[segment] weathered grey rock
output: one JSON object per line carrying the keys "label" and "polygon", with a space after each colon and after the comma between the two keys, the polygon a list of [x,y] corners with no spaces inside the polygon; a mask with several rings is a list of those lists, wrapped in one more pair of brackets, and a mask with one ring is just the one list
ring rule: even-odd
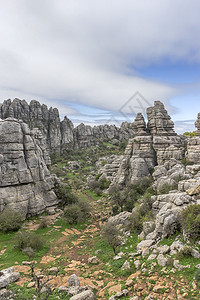
{"label": "weathered grey rock", "polygon": [[9,99],[3,102],[0,106],[0,118],[5,119],[9,117],[15,118],[23,121],[28,124],[31,129],[35,128],[39,128],[46,140],[49,149],[53,152],[62,152],[66,149],[80,148],[84,148],[97,145],[101,141],[120,141],[127,140],[135,135],[130,123],[124,122],[119,129],[114,125],[104,125],[91,127],[87,125],[81,124],[75,128],[72,122],[65,116],[63,121],[60,121],[59,113],[57,108],[49,108],[43,104],[41,105],[38,101],[32,100],[29,105],[25,100],[15,99],[12,101]]}
{"label": "weathered grey rock", "polygon": [[178,252],[182,251],[184,249],[184,245],[181,241],[177,240],[179,241],[174,241],[170,247],[170,254],[172,255],[177,253]]}
{"label": "weathered grey rock", "polygon": [[141,264],[139,260],[135,260],[134,263],[134,264],[137,270],[138,268],[139,270],[140,264]]}
{"label": "weathered grey rock", "polygon": [[137,246],[137,251],[140,252],[141,252],[145,249],[149,248],[154,244],[154,240],[143,240],[145,241],[141,241]]}
{"label": "weathered grey rock", "polygon": [[125,261],[121,268],[122,271],[127,270],[131,269],[130,268],[130,263],[127,261]]}
{"label": "weathered grey rock", "polygon": [[20,274],[19,273],[14,271],[14,267],[9,267],[11,268],[1,270],[0,273],[0,289],[5,287],[9,284],[18,280],[20,276]]}
{"label": "weathered grey rock", "polygon": [[156,258],[157,256],[157,254],[153,254],[153,252],[148,258],[147,260],[152,260]]}
{"label": "weathered grey rock", "polygon": [[0,151],[2,158],[0,165],[0,212],[4,209],[5,206],[9,206],[13,209],[18,210],[24,217],[38,214],[43,212],[50,207],[56,207],[58,200],[53,190],[55,183],[55,178],[51,176],[47,166],[50,166],[50,160],[45,147],[45,143],[41,137],[41,133],[37,130],[31,131],[24,122],[9,118],[3,121],[0,121]]}
{"label": "weathered grey rock", "polygon": [[0,290],[0,298],[1,300],[12,299],[13,295],[14,296],[12,291],[8,290],[4,288]]}
{"label": "weathered grey rock", "polygon": [[79,293],[80,283],[79,279],[78,278],[75,274],[72,274],[68,279],[68,286],[69,288],[68,293],[72,295],[75,295]]}
{"label": "weathered grey rock", "polygon": [[78,294],[71,297],[70,300],[93,300],[95,299],[94,294],[91,290],[87,290],[85,291],[84,291]]}
{"label": "weathered grey rock", "polygon": [[147,112],[148,122],[147,126],[150,132],[153,137],[153,147],[156,153],[157,159],[158,164],[162,164],[169,159],[173,158],[179,161],[182,160],[184,153],[184,144],[180,137],[175,133],[174,128],[174,124],[167,112],[162,102],[158,101],[154,101],[154,107],[147,108]]}
{"label": "weathered grey rock", "polygon": [[200,254],[197,250],[193,249],[192,250],[191,254],[195,259],[199,259],[200,258]]}
{"label": "weathered grey rock", "polygon": [[59,294],[60,293],[65,292],[68,294],[69,290],[70,289],[65,286],[60,286],[58,289]]}
{"label": "weathered grey rock", "polygon": [[118,254],[113,257],[113,260],[117,260],[121,259],[124,254],[123,252],[119,252]]}
{"label": "weathered grey rock", "polygon": [[52,267],[48,269],[48,273],[51,274],[58,273],[59,272],[59,268],[57,267]]}
{"label": "weathered grey rock", "polygon": [[115,224],[116,225],[128,225],[130,224],[130,220],[129,219],[131,215],[131,213],[129,212],[123,211],[125,212],[121,212],[120,214],[113,216],[108,219],[108,222],[111,222]]}
{"label": "weathered grey rock", "polygon": [[157,249],[160,254],[166,254],[170,251],[170,247],[168,245],[164,245],[157,248]]}
{"label": "weathered grey rock", "polygon": [[163,254],[159,254],[157,258],[157,261],[159,265],[165,267],[167,265],[168,259],[164,257],[164,255]]}
{"label": "weathered grey rock", "polygon": [[109,299],[110,300],[117,300],[115,299],[120,298],[125,296],[126,297],[128,295],[129,291],[126,289],[122,290],[121,292],[117,292],[116,294],[111,296]]}
{"label": "weathered grey rock", "polygon": [[89,258],[88,259],[88,263],[93,264],[98,264],[99,262],[98,258],[96,257],[98,256],[94,256]]}
{"label": "weathered grey rock", "polygon": [[80,282],[77,276],[75,275],[77,274],[72,274],[68,279],[68,286],[71,287],[80,287]]}

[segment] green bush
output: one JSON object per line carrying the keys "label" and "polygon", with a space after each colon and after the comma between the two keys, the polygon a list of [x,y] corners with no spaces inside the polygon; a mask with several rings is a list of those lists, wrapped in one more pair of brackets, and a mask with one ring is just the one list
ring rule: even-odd
{"label": "green bush", "polygon": [[81,199],[77,204],[72,204],[65,207],[64,212],[64,217],[67,223],[72,224],[76,224],[80,222],[83,222],[88,219],[88,217],[90,213],[90,206],[85,200]]}
{"label": "green bush", "polygon": [[176,257],[178,258],[176,259],[181,259],[185,258],[192,257],[192,248],[187,246],[185,246],[182,251],[181,249],[177,254]]}
{"label": "green bush", "polygon": [[116,250],[118,246],[119,246],[121,241],[120,237],[120,233],[116,226],[113,222],[107,222],[104,226],[102,230],[102,234],[105,239],[112,248],[115,254],[116,254]]}
{"label": "green bush", "polygon": [[35,254],[34,250],[30,247],[27,247],[23,249],[22,252],[30,258],[33,258]]}
{"label": "green bush", "polygon": [[38,235],[34,233],[32,233],[28,231],[20,231],[17,235],[15,241],[15,247],[21,250],[22,250],[28,247],[32,248],[34,250],[39,250],[43,247],[44,243],[43,239]]}
{"label": "green bush", "polygon": [[55,189],[55,192],[57,196],[60,201],[59,205],[63,210],[65,206],[71,204],[76,203],[78,202],[78,198],[73,194],[71,188],[69,186],[63,185],[57,185]]}
{"label": "green bush", "polygon": [[195,280],[198,282],[196,283],[200,283],[200,269],[197,269],[197,270],[195,274]]}
{"label": "green bush", "polygon": [[42,229],[47,228],[49,223],[47,219],[46,218],[42,218],[40,221],[39,225],[39,229]]}
{"label": "green bush", "polygon": [[6,207],[0,215],[0,230],[6,233],[6,232],[13,231],[17,231],[21,227],[23,220],[23,219],[22,215],[18,212],[8,207]]}
{"label": "green bush", "polygon": [[147,193],[148,194],[145,194],[142,200],[141,199],[142,203],[140,206],[135,207],[130,218],[130,230],[138,234],[142,231],[143,227],[143,222],[147,221],[152,219],[151,209],[152,207],[151,194]]}
{"label": "green bush", "polygon": [[[138,184],[130,184],[125,188],[121,189],[119,185],[112,185],[109,189],[109,194],[111,197],[111,199],[113,206],[118,206],[122,212],[124,210],[131,212],[134,206],[138,199],[139,199],[144,195],[146,191],[150,191],[147,193],[151,196],[155,193],[152,187],[151,188],[152,179],[150,178],[142,178]],[[116,207],[115,210],[116,212]]]}
{"label": "green bush", "polygon": [[194,205],[189,205],[187,208],[182,211],[180,219],[182,229],[184,236],[187,240],[190,240],[195,241],[200,239],[200,204],[192,204]]}
{"label": "green bush", "polygon": [[174,184],[170,185],[166,183],[164,184],[163,185],[160,189],[159,192],[161,194],[167,194],[171,191],[177,189],[178,185],[176,184]]}
{"label": "green bush", "polygon": [[80,220],[81,211],[79,206],[77,205],[79,204],[72,204],[67,206],[66,206],[64,210],[64,217],[67,222],[67,223],[72,224],[77,224]]}
{"label": "green bush", "polygon": [[197,134],[197,132],[195,131],[191,132],[186,132],[182,135],[185,135],[191,137],[191,138],[196,136]]}
{"label": "green bush", "polygon": [[189,165],[193,165],[194,163],[186,158],[185,156],[182,160],[182,164],[185,166]]}

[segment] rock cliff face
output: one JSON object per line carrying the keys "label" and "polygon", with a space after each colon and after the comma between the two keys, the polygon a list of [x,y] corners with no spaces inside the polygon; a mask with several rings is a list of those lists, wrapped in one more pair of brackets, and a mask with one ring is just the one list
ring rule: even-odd
{"label": "rock cliff face", "polygon": [[9,99],[0,104],[0,118],[3,119],[10,117],[22,120],[29,125],[30,129],[39,128],[43,135],[45,136],[48,147],[51,152],[62,152],[66,149],[77,149],[89,147],[97,144],[101,141],[114,140],[120,141],[127,140],[134,136],[133,130],[131,124],[125,123],[119,128],[113,125],[109,125],[95,126],[93,127],[81,124],[75,128],[72,122],[66,117],[61,122],[57,108],[52,108],[48,109],[46,105],[41,105],[37,100],[32,100],[29,105],[25,100],[14,99],[13,102]]}
{"label": "rock cliff face", "polygon": [[53,191],[54,183],[54,179],[51,175],[47,167],[50,165],[50,159],[48,155],[45,142],[41,133],[38,129],[30,130],[27,124],[12,118],[8,118],[0,122],[0,211],[2,211],[6,205],[10,206],[14,209],[18,210],[22,213],[24,217],[38,214],[51,207],[54,207],[57,203],[57,197]]}
{"label": "rock cliff face", "polygon": [[113,179],[113,183],[117,183],[121,185],[127,184],[129,182],[133,183],[143,177],[150,175],[156,165],[163,165],[171,159],[175,159],[177,161],[181,161],[184,156],[184,140],[174,132],[174,125],[163,104],[159,101],[155,101],[154,106],[147,109],[148,124],[146,125],[143,115],[139,112],[133,124],[133,129],[135,134],[134,138],[130,139],[120,164],[119,170]]}

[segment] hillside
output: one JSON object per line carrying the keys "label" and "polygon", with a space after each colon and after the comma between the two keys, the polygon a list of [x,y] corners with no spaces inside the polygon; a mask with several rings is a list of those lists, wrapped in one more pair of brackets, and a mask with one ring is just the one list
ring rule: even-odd
{"label": "hillside", "polygon": [[[200,114],[196,123],[197,133],[194,137],[180,136],[175,133],[173,122],[160,101],[155,101],[154,106],[147,109],[148,125],[139,113],[132,125],[134,136],[128,141],[121,139],[98,140],[98,144],[81,147],[67,148],[62,152],[51,153],[51,167],[45,141],[46,136],[40,136],[38,129],[30,131],[23,122],[9,118],[0,122],[1,128],[1,158],[0,162],[1,172],[1,211],[8,207],[20,212],[26,207],[26,213],[18,228],[6,230],[6,218],[11,220],[12,215],[9,211],[2,221],[3,211],[0,215],[0,270],[14,266],[13,278],[17,280],[6,287],[6,292],[2,287],[4,272],[0,273],[0,294],[3,299],[128,299],[136,300],[171,299],[199,299],[200,269],[200,146]],[[24,198],[31,185],[31,203],[39,203],[34,206]],[[17,196],[12,197],[13,190]]]}

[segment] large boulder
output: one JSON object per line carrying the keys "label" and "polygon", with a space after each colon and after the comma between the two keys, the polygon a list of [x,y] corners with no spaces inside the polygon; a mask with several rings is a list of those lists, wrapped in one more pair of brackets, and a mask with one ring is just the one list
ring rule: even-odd
{"label": "large boulder", "polygon": [[0,289],[5,287],[9,284],[18,280],[20,276],[20,274],[19,273],[14,271],[14,267],[9,267],[11,268],[5,269],[0,271]]}

